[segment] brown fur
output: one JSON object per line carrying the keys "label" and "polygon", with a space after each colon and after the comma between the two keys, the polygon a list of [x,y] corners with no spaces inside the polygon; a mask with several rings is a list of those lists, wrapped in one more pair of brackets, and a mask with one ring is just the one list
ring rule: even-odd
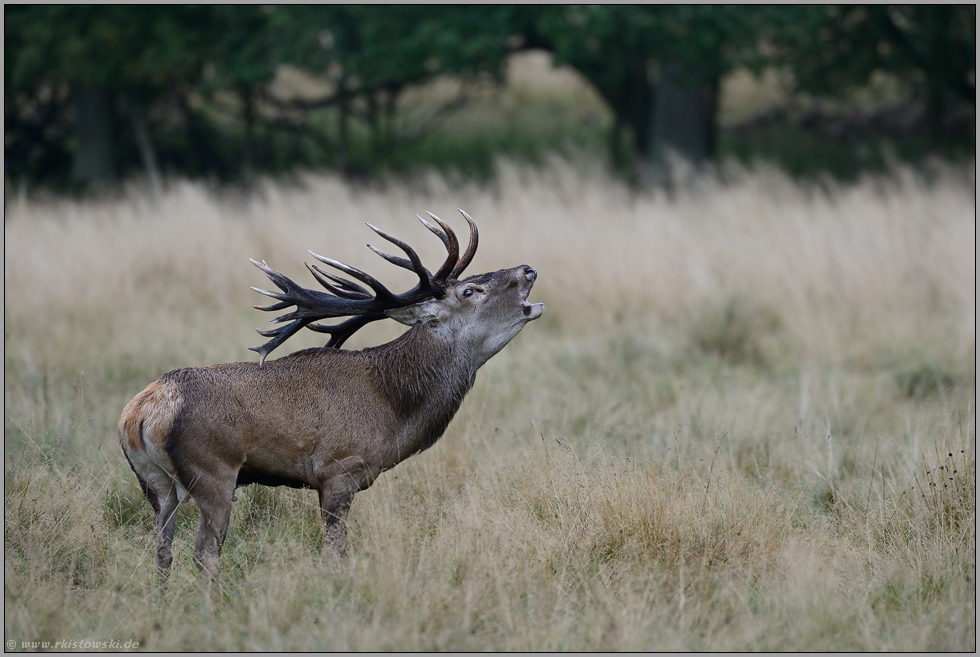
{"label": "brown fur", "polygon": [[119,435],[121,444],[131,450],[144,449],[143,423],[148,416],[170,422],[178,411],[173,402],[176,391],[161,379],[150,384],[127,404],[122,414],[119,425]]}
{"label": "brown fur", "polygon": [[523,266],[454,282],[444,298],[425,301],[391,314],[413,328],[388,344],[355,352],[331,348],[309,349],[264,364],[236,363],[174,370],[148,386],[125,407],[120,423],[120,444],[155,507],[159,534],[157,563],[162,574],[170,568],[174,510],[186,493],[196,500],[202,516],[194,558],[210,577],[218,575],[218,557],[227,529],[236,487],[252,483],[317,489],[328,547],[341,556],[346,546],[346,519],[354,494],[369,487],[382,472],[432,445],[444,432],[474,382],[477,370],[544,309],[539,303],[531,307],[526,301],[537,273]]}

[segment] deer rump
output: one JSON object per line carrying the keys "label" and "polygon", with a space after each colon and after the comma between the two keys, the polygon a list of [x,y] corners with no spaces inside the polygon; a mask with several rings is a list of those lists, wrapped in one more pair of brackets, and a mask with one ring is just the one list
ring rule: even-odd
{"label": "deer rump", "polygon": [[[236,487],[253,484],[317,489],[328,551],[342,557],[346,546],[346,519],[354,494],[369,487],[381,473],[431,446],[441,437],[474,382],[477,370],[545,309],[528,298],[538,273],[528,265],[458,279],[475,254],[479,238],[475,222],[463,211],[470,228],[470,244],[461,256],[456,236],[448,225],[430,213],[437,226],[418,217],[447,246],[447,259],[434,274],[425,269],[412,247],[369,225],[374,231],[406,252],[406,259],[369,247],[385,259],[419,275],[419,283],[406,293],[395,295],[368,274],[328,258],[313,256],[371,288],[307,265],[327,292],[305,289],[263,263],[255,262],[281,291],[256,290],[279,301],[260,310],[296,309],[272,320],[285,325],[259,333],[272,339],[254,350],[260,354],[259,363],[237,363],[174,370],[151,384],[126,405],[119,423],[120,444],[155,512],[157,529],[157,565],[162,577],[169,573],[176,507],[190,496],[202,511],[194,560],[209,578],[218,577],[220,549],[226,534]],[[361,326],[388,317],[412,327],[393,342],[357,351],[343,350],[340,345]],[[303,327],[332,335],[327,345],[266,362],[268,354]],[[318,324],[318,319],[348,317],[334,326]]]}

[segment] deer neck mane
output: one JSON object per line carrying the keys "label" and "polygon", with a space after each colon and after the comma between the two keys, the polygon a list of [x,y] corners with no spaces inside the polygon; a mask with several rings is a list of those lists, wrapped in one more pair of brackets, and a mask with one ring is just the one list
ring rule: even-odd
{"label": "deer neck mane", "polygon": [[463,399],[474,383],[478,365],[466,358],[465,349],[456,342],[439,335],[423,326],[415,326],[394,341],[365,351],[372,361],[376,388],[390,401],[395,412],[412,427],[413,453],[427,449],[441,436],[461,405]]}
{"label": "deer neck mane", "polygon": [[454,404],[453,413],[457,409],[463,398],[473,384],[478,365],[467,362],[464,351],[455,341],[446,339],[422,326],[415,326],[394,341],[366,351],[372,358],[379,388],[391,401],[395,409],[401,414],[410,415],[423,407],[433,404]]}

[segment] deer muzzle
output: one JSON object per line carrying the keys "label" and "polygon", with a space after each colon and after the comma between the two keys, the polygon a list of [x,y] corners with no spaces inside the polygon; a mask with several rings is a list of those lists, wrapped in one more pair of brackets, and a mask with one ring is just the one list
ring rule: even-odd
{"label": "deer muzzle", "polygon": [[524,272],[524,276],[531,284],[525,297],[522,301],[522,307],[523,315],[531,320],[536,319],[542,314],[546,306],[542,303],[530,303],[528,300],[531,292],[531,288],[537,277],[537,271],[533,268],[527,267]]}

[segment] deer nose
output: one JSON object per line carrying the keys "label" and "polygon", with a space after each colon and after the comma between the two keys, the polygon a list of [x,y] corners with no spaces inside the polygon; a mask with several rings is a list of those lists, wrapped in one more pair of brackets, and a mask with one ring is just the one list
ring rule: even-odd
{"label": "deer nose", "polygon": [[535,269],[528,267],[525,271],[525,276],[529,281],[534,282],[537,277],[537,273]]}

